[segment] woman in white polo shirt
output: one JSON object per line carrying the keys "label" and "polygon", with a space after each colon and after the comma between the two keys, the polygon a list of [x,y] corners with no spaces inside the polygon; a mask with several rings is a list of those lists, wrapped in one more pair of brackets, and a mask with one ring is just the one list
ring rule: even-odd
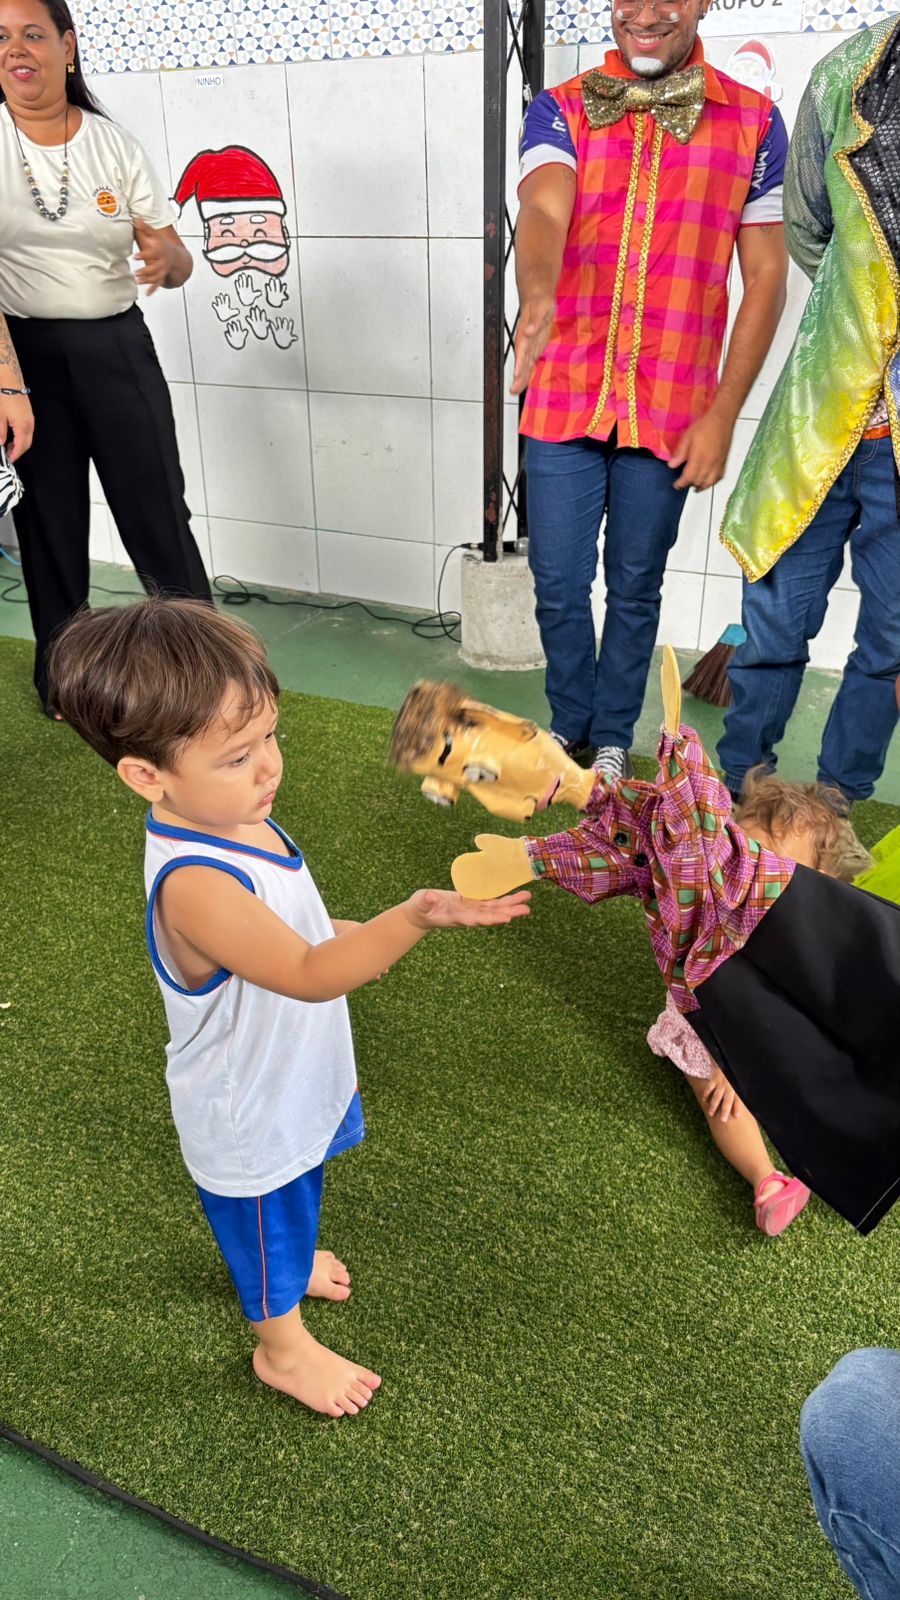
{"label": "woman in white polo shirt", "polygon": [[[93,460],[124,545],[145,586],[210,599],[207,578],[191,532],[168,389],[137,302],[136,282],[154,289],[181,287],[192,271],[192,259],[173,228],[175,209],[135,138],[103,116],[84,83],[71,15],[63,0],[0,0],[0,234],[0,303],[30,389],[35,418],[34,444],[20,466],[26,491],[14,518],[36,640],[35,685],[49,715],[45,652],[54,633],[89,597],[89,460]],[[142,264],[133,276],[128,263],[136,242]]]}

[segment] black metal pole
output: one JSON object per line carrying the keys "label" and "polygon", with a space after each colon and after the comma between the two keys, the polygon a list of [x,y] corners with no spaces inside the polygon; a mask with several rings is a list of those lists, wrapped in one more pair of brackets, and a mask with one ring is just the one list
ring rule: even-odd
{"label": "black metal pole", "polygon": [[485,0],[484,35],[484,450],[483,560],[496,562],[502,538],[503,473],[503,410],[505,327],[504,304],[504,274],[506,239],[505,210],[506,111],[507,97],[507,0]]}
{"label": "black metal pole", "polygon": [[[544,88],[545,0],[525,0],[525,13],[523,27],[523,109]],[[525,463],[526,441],[519,433],[516,490],[516,518],[517,538],[524,541],[528,537],[526,468]],[[519,416],[521,417],[525,396],[521,395],[519,402]]]}
{"label": "black metal pole", "polygon": [[[484,457],[483,560],[494,562],[502,555],[503,526],[510,509],[515,509],[517,538],[528,537],[524,466],[524,440],[520,439],[516,477],[512,485],[504,485],[504,414],[506,357],[513,337],[516,317],[510,327],[505,314],[506,273],[513,270],[512,247],[514,232],[506,190],[506,130],[509,68],[516,57],[522,70],[522,109],[543,86],[545,0],[485,0],[484,37]],[[521,7],[516,15],[512,10],[514,2]],[[510,504],[504,506],[504,487]]]}

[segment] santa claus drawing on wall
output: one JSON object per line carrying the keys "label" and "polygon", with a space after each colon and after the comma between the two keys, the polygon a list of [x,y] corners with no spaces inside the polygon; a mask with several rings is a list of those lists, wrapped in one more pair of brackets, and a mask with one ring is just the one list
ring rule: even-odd
{"label": "santa claus drawing on wall", "polygon": [[174,197],[181,210],[191,198],[196,202],[204,227],[204,256],[217,276],[231,280],[240,305],[235,309],[228,294],[220,293],[211,304],[224,329],[226,340],[233,349],[242,349],[250,333],[262,341],[270,336],[280,348],[288,348],[297,339],[292,320],[282,317],[270,318],[262,304],[263,290],[250,274],[263,273],[266,306],[277,311],[290,298],[283,276],[289,264],[290,239],[286,227],[286,207],[278,180],[262,158],[246,147],[236,145],[199,152],[189,161],[178,182]]}
{"label": "santa claus drawing on wall", "polygon": [[776,67],[774,59],[768,47],[760,40],[750,39],[738,46],[725,63],[724,72],[737,81],[762,93],[773,103],[780,101],[783,95],[782,86],[776,82]]}

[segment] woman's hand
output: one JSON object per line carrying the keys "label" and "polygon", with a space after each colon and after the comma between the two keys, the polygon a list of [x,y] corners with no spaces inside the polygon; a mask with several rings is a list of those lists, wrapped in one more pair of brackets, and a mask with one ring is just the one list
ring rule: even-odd
{"label": "woman's hand", "polygon": [[0,313],[0,388],[21,392],[0,393],[0,441],[6,445],[8,460],[13,462],[27,451],[32,441],[34,429],[34,416],[25,390],[26,386],[5,317]]}
{"label": "woman's hand", "polygon": [[30,402],[26,396],[13,396],[0,394],[0,438],[5,442],[8,460],[12,463],[24,454],[31,445],[34,431],[34,418]]}
{"label": "woman's hand", "polygon": [[136,258],[141,264],[134,276],[139,285],[147,287],[148,294],[153,294],[159,287],[176,288],[186,283],[193,269],[193,260],[174,228],[154,229],[142,220],[135,217],[133,226],[137,253]]}

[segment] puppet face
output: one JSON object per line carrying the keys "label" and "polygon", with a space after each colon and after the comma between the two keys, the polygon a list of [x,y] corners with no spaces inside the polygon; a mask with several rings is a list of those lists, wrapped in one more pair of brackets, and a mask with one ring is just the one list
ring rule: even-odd
{"label": "puppet face", "polygon": [[[489,813],[523,823],[549,806],[565,784],[571,781],[574,764],[555,740],[532,723],[471,701],[447,719],[443,731],[436,735],[431,749],[411,765],[411,770],[426,776],[421,791],[439,804],[453,805],[463,790],[473,794]],[[584,776],[578,768],[574,769],[580,779]]]}

